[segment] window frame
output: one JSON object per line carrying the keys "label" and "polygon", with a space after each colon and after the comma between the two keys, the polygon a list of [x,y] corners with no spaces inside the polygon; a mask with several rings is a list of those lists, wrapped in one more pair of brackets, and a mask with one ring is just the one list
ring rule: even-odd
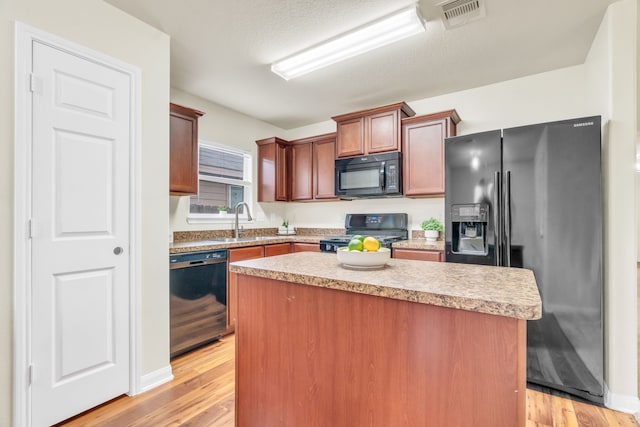
{"label": "window frame", "polygon": [[[238,185],[243,187],[243,199],[249,206],[251,211],[254,212],[255,201],[253,197],[253,152],[246,150],[198,138],[198,193],[200,192],[200,180],[231,185]],[[201,146],[219,151],[227,152],[235,155],[239,155],[243,157],[243,180],[238,180],[218,177],[214,178],[210,176],[200,174],[200,150]],[[191,213],[191,198],[189,198],[189,204],[187,218],[187,223],[218,223],[229,222],[230,218],[235,218],[234,206],[228,206],[229,210],[226,214],[200,213]],[[242,212],[239,216],[239,221],[246,223],[248,222],[246,212]]]}

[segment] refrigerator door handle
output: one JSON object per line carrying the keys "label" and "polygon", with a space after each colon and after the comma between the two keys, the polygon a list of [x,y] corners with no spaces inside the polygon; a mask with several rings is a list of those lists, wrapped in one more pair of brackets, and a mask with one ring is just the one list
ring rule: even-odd
{"label": "refrigerator door handle", "polygon": [[510,191],[511,193],[510,182],[511,172],[506,170],[505,177],[505,204],[504,208],[505,216],[505,247],[506,245],[505,257],[506,259],[505,266],[511,267],[511,223],[510,200]]}
{"label": "refrigerator door handle", "polygon": [[494,207],[493,205],[494,212],[492,213],[493,217],[494,227],[495,251],[496,265],[501,267],[502,263],[502,236],[500,224],[500,214],[501,210],[500,206],[501,196],[501,175],[499,171],[495,171],[494,174]]}

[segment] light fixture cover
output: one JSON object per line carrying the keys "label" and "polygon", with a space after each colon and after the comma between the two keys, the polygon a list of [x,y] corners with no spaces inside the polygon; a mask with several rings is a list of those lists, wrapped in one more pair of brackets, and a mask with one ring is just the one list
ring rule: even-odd
{"label": "light fixture cover", "polygon": [[272,64],[270,70],[286,80],[294,78],[326,66],[419,33],[425,31],[424,20],[420,15],[416,5],[394,13],[348,32]]}

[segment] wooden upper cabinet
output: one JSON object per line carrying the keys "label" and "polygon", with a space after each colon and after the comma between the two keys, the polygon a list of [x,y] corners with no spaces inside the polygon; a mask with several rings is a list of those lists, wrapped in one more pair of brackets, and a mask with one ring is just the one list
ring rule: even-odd
{"label": "wooden upper cabinet", "polygon": [[291,148],[291,163],[292,167],[291,190],[291,201],[309,200],[313,199],[313,143],[309,142],[305,143],[299,143],[293,142]]}
{"label": "wooden upper cabinet", "polygon": [[276,137],[256,141],[258,148],[258,202],[287,201],[289,197],[288,170],[289,169],[288,142]]}
{"label": "wooden upper cabinet", "polygon": [[170,176],[169,189],[171,195],[190,195],[197,194],[198,190],[198,120],[204,113],[196,110],[171,103],[170,106]]}
{"label": "wooden upper cabinet", "polygon": [[336,154],[337,157],[345,157],[361,155],[365,154],[364,139],[364,117],[358,117],[336,122],[337,126],[338,144]]}
{"label": "wooden upper cabinet", "polygon": [[287,145],[283,143],[276,143],[276,175],[275,198],[279,201],[289,201],[290,185],[288,180],[289,178],[289,149]]}
{"label": "wooden upper cabinet", "polygon": [[402,102],[381,107],[333,117],[337,127],[336,157],[341,158],[382,152],[399,151],[401,146],[401,120],[416,114],[406,103]]}
{"label": "wooden upper cabinet", "polygon": [[399,110],[393,110],[375,114],[365,117],[365,141],[368,141],[368,153],[376,153],[390,151],[396,151],[400,150],[400,142],[401,138],[400,131],[400,127]]}
{"label": "wooden upper cabinet", "polygon": [[404,197],[424,197],[443,196],[445,191],[444,172],[444,139],[456,135],[456,126],[460,119],[455,109],[422,116],[402,119],[403,183]]}
{"label": "wooden upper cabinet", "polygon": [[336,134],[332,133],[321,137],[313,143],[313,177],[314,199],[336,199],[335,192],[335,158]]}
{"label": "wooden upper cabinet", "polygon": [[334,184],[335,156],[335,149],[336,133],[332,133],[296,140],[290,142],[291,158],[291,201],[303,201],[336,199]]}

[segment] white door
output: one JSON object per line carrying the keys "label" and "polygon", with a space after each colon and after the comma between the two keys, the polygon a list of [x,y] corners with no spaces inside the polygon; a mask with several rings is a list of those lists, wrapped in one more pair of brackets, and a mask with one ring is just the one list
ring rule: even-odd
{"label": "white door", "polygon": [[129,208],[130,76],[108,67],[35,41],[33,45],[33,95],[32,190],[31,357],[32,373],[31,396],[31,417],[33,426],[48,426],[127,392],[129,388]]}

